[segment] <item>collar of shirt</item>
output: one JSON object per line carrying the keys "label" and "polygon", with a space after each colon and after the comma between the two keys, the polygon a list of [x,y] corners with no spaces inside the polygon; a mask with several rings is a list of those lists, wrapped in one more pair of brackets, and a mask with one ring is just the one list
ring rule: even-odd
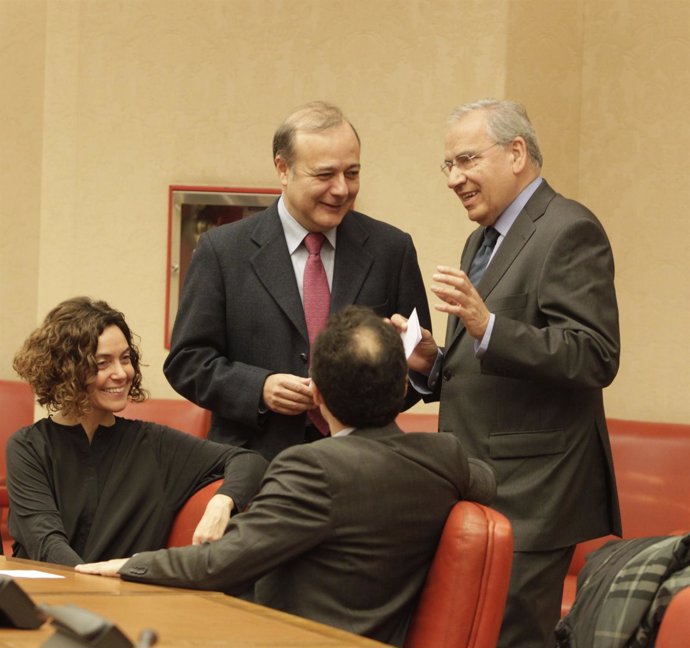
{"label": "collar of shirt", "polygon": [[347,427],[349,428],[344,428],[332,436],[335,437],[342,437],[350,435],[355,429],[354,427]]}
{"label": "collar of shirt", "polygon": [[[278,202],[278,210],[281,223],[288,248],[300,296],[303,300],[303,277],[308,255],[308,251],[302,243],[305,237],[309,232],[291,216],[284,203],[283,195]],[[323,245],[320,256],[328,279],[329,286],[332,290],[333,281],[336,237],[338,231],[334,228],[324,233],[329,245]]]}
{"label": "collar of shirt", "polygon": [[[278,202],[278,212],[288,247],[289,253],[292,255],[302,242],[309,231],[300,224],[289,212],[284,202],[284,197],[281,195]],[[334,250],[336,247],[337,227],[323,233]]]}
{"label": "collar of shirt", "polygon": [[494,251],[498,249],[503,239],[507,234],[516,219],[528,201],[543,181],[543,179],[539,176],[524,188],[509,206],[504,211],[499,217],[493,226],[499,233],[499,238]]}

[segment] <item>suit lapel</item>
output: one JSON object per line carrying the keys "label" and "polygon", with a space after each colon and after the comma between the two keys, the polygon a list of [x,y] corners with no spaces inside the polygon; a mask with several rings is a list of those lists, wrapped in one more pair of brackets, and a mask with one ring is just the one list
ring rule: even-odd
{"label": "suit lapel", "polygon": [[534,223],[527,213],[523,210],[513,224],[490,263],[476,288],[484,301],[494,288],[500,279],[510,267],[526,243],[535,231]]}
{"label": "suit lapel", "polygon": [[460,269],[467,273],[468,273],[473,259],[482,243],[484,228],[479,227],[470,236],[461,259]]}
{"label": "suit lapel", "polygon": [[251,264],[259,280],[303,337],[308,342],[308,338],[303,307],[294,273],[293,267],[278,214],[277,203],[267,209],[263,214],[255,216],[257,220],[257,225],[251,236],[253,242],[257,247],[257,251],[251,258]]}
{"label": "suit lapel", "polygon": [[356,303],[357,297],[374,261],[373,257],[365,247],[369,234],[359,221],[354,218],[354,214],[350,211],[338,228],[337,232],[335,262],[331,296],[330,313],[337,313],[348,305]]}
{"label": "suit lapel", "polygon": [[[547,207],[556,194],[552,188],[544,180],[527,203],[514,222],[495,254],[476,288],[483,300],[487,298],[510,267],[535,231],[535,222],[544,214]],[[461,269],[468,272],[471,261],[481,242],[481,228],[472,234],[461,262]],[[465,329],[463,323],[455,317],[449,317],[446,339],[446,350],[456,342]]]}

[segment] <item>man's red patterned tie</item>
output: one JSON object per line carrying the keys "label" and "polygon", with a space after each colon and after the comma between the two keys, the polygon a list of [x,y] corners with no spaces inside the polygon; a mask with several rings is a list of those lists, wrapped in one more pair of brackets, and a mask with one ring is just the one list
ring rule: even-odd
{"label": "man's red patterned tie", "polygon": [[[310,349],[312,348],[315,339],[320,330],[325,326],[328,319],[330,306],[330,292],[327,276],[320,255],[321,247],[326,239],[322,233],[312,233],[307,234],[303,242],[309,254],[306,264],[303,279],[303,292],[304,310],[307,327]],[[325,437],[330,434],[328,425],[317,407],[307,413],[314,424]]]}

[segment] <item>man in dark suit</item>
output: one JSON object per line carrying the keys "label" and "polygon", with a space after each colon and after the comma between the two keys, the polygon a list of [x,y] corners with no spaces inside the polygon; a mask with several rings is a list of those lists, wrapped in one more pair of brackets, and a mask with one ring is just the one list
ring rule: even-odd
{"label": "man in dark suit", "polygon": [[[471,454],[489,462],[497,473],[498,493],[493,505],[511,520],[515,536],[513,570],[500,647],[541,648],[554,645],[553,629],[559,617],[563,582],[576,542],[621,531],[615,482],[601,391],[617,374],[620,348],[613,257],[605,232],[596,217],[582,205],[558,195],[540,176],[542,158],[533,128],[523,107],[513,102],[486,100],[460,107],[450,119],[443,167],[450,188],[457,194],[472,221],[480,226],[469,238],[462,253],[460,269],[439,265],[432,290],[443,302],[435,308],[449,315],[445,347],[441,352],[427,330],[409,362],[429,400],[440,399],[439,430],[457,435]],[[402,317],[392,319],[403,330],[406,325]]]}
{"label": "man in dark suit", "polygon": [[[303,304],[303,279],[308,253],[303,240],[308,233],[323,233],[326,238],[320,254],[330,287],[330,313],[336,313],[349,304],[367,305],[386,318],[397,312],[408,315],[416,308],[423,327],[430,324],[427,299],[411,237],[394,227],[352,210],[359,189],[360,143],[356,131],[337,107],[316,101],[294,112],[274,134],[273,153],[283,192],[276,204],[255,216],[214,229],[201,237],[187,274],[164,371],[171,385],[182,395],[213,413],[209,439],[255,449],[270,459],[284,448],[323,436],[306,414],[315,407],[309,384],[309,338]],[[411,390],[409,405],[416,399]]]}
{"label": "man in dark suit", "polygon": [[260,491],[247,511],[232,518],[225,536],[215,542],[182,548],[140,553],[130,559],[78,566],[78,571],[119,576],[125,579],[164,585],[239,593],[259,579],[254,592],[259,603],[402,647],[407,627],[449,511],[459,498],[488,502],[495,492],[494,472],[484,463],[467,457],[458,439],[450,434],[404,433],[393,423],[404,402],[407,380],[407,368],[401,340],[395,330],[369,309],[352,306],[332,318],[316,341],[312,366],[314,397],[334,436],[285,450],[270,464]]}

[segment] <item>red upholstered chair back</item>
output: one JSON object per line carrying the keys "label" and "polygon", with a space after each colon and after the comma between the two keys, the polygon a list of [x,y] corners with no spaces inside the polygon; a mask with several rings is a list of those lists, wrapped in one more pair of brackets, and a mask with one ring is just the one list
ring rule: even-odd
{"label": "red upholstered chair back", "polygon": [[687,529],[690,522],[690,472],[688,468],[688,452],[690,448],[690,427],[686,424],[654,423],[608,419],[607,423],[610,437],[620,500],[624,537],[628,538],[667,534]]}
{"label": "red upholstered chair back", "polygon": [[125,418],[143,420],[161,424],[201,438],[206,438],[209,430],[211,416],[210,412],[187,400],[181,399],[149,399],[141,403],[130,403],[119,415]]}
{"label": "red upholstered chair back", "polygon": [[9,500],[6,485],[6,445],[9,438],[16,430],[31,424],[34,420],[34,403],[33,394],[29,385],[25,382],[8,380],[0,380],[0,535],[5,555],[11,555],[11,546],[13,541],[9,534],[7,527],[7,519],[9,508]]}
{"label": "red upholstered chair back", "polygon": [[166,547],[175,547],[186,546],[192,544],[193,533],[204,512],[209,500],[217,491],[224,480],[219,479],[201,488],[192,495],[178,512],[168,537],[167,543]]}
{"label": "red upholstered chair back", "polygon": [[5,449],[7,441],[12,434],[20,428],[31,424],[34,419],[34,404],[32,391],[28,383],[8,380],[0,380],[0,479],[4,485],[6,470],[6,460]]}
{"label": "red upholstered chair back", "polygon": [[[607,419],[622,519],[623,537],[630,538],[687,533],[690,527],[690,472],[688,468],[688,458],[690,451],[690,425],[686,424]],[[587,555],[616,536],[606,536],[583,542],[577,545],[565,582],[561,612],[564,616],[570,609],[575,599],[577,575],[584,565]]]}
{"label": "red upholstered chair back", "polygon": [[510,523],[503,515],[488,507],[470,501],[461,501],[454,506],[448,518],[409,630],[405,648],[495,648],[501,626],[509,582],[512,562],[513,537]]}

